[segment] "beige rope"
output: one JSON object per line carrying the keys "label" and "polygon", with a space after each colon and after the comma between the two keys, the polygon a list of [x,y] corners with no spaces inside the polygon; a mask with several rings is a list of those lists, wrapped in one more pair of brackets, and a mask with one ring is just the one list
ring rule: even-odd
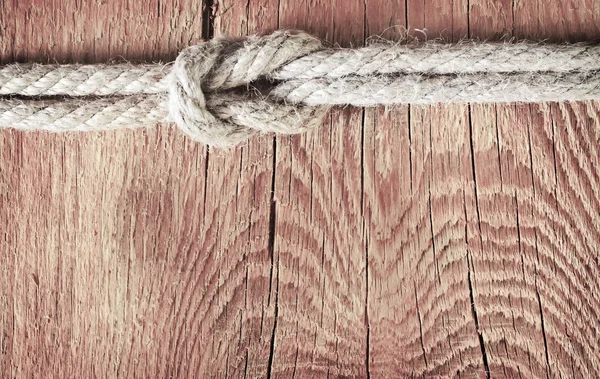
{"label": "beige rope", "polygon": [[29,64],[12,64],[0,68],[0,95],[47,96],[85,96],[130,95],[164,93],[167,89],[169,68],[163,65],[140,65],[122,64],[106,65],[102,64],[92,65],[51,65]]}
{"label": "beige rope", "polygon": [[482,43],[466,42],[450,45],[437,43],[403,44],[379,43],[356,49],[324,48],[319,40],[303,32],[279,30],[271,35],[238,40],[217,39],[184,49],[173,65],[154,64],[150,65],[52,65],[16,64],[0,67],[0,126],[19,129],[59,131],[72,130],[101,130],[149,125],[162,121],[173,121],[192,138],[213,146],[225,147],[234,145],[259,132],[298,133],[319,125],[322,117],[332,105],[370,106],[400,104],[427,104],[457,102],[524,102],[589,100],[600,99],[600,47],[589,45],[550,45],[526,43]]}
{"label": "beige rope", "polygon": [[349,77],[333,80],[325,78],[302,80],[292,80],[284,82],[274,88],[270,95],[288,102],[314,106],[326,104],[331,105],[348,105],[366,107],[381,105],[408,104],[459,103],[495,103],[565,101],[579,101],[600,99],[600,71],[568,73],[512,73],[508,75],[502,73],[426,76],[413,74],[398,76],[371,77],[368,81],[361,78]]}

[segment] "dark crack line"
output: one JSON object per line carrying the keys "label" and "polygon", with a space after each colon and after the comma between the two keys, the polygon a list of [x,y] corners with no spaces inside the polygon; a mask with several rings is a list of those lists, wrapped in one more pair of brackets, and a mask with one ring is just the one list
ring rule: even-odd
{"label": "dark crack line", "polygon": [[213,13],[214,4],[214,0],[204,0],[202,8],[202,39],[207,40],[214,38],[214,17]]}
{"label": "dark crack line", "polygon": [[423,332],[421,315],[419,307],[417,290],[416,283],[415,281],[414,285],[414,289],[415,299],[416,309],[419,326],[420,338],[420,342],[424,360],[426,369],[428,368],[428,362],[426,352],[424,345]]}
{"label": "dark crack line", "polygon": [[[362,222],[362,234],[364,238],[365,260],[365,299],[364,318],[366,329],[366,340],[365,363],[365,367],[367,378],[370,379],[370,325],[368,308],[369,304],[369,245],[368,236],[366,232],[366,225],[364,211],[365,207],[364,190],[365,181],[364,174],[365,131],[366,111],[363,107],[362,111],[361,134],[361,195],[360,199]],[[376,121],[374,117],[373,122],[374,129]]]}
{"label": "dark crack line", "polygon": [[415,195],[414,194],[413,183],[413,173],[412,152],[412,145],[411,124],[411,107],[410,103],[407,107],[407,113],[408,131],[409,153],[409,166],[410,182],[411,196]]}
{"label": "dark crack line", "polygon": [[[273,168],[272,175],[271,198],[270,208],[269,229],[269,235],[268,248],[271,259],[270,280],[270,288],[268,302],[270,305],[271,295],[272,293],[273,273],[275,266],[275,251],[274,247],[275,243],[276,227],[276,210],[275,191],[276,169],[276,155],[277,149],[276,138],[273,138]],[[278,308],[278,296],[279,274],[279,270],[277,269],[276,277],[274,313],[274,318],[270,346],[267,370],[267,378],[271,378],[276,339],[276,333],[279,309]]]}
{"label": "dark crack line", "polygon": [[537,283],[537,272],[536,274],[536,279],[535,284],[536,294],[538,302],[541,322],[541,327],[544,345],[545,350],[546,368],[546,374],[547,378],[550,378],[550,367],[548,347],[547,339],[546,335],[544,319],[543,310],[540,293],[539,294],[539,289]]}
{"label": "dark crack line", "polygon": [[[468,276],[468,283],[471,308],[476,330],[478,336],[484,367],[486,374],[486,379],[490,379],[490,373],[488,359],[486,351],[484,339],[479,327],[479,321],[476,309],[471,274],[472,259],[467,252]],[[480,244],[480,247],[483,252],[483,245],[481,225],[481,219],[478,198],[474,150],[472,112],[471,107],[469,103],[468,108],[468,119],[470,138],[471,162],[473,175],[475,202],[477,215]]]}
{"label": "dark crack line", "polygon": [[471,304],[471,308],[472,314],[474,320],[475,326],[479,341],[484,367],[486,374],[486,379],[490,379],[490,372],[487,354],[485,346],[485,342],[482,334],[479,327],[479,321],[476,309],[475,304],[471,274],[471,265],[468,261],[468,271],[467,276],[468,280],[469,294]]}

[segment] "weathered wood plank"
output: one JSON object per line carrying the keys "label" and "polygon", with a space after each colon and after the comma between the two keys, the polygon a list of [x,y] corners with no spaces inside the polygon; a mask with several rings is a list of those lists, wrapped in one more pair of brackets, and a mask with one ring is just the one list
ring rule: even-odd
{"label": "weathered wood plank", "polygon": [[[191,313],[182,315],[180,310],[211,302],[202,290],[191,298],[184,296],[184,289],[202,286],[205,279],[196,275],[206,253],[218,239],[203,238],[217,228],[204,217],[205,148],[190,141],[169,126],[148,130],[79,134],[19,133],[5,130],[0,133],[2,205],[0,209],[0,224],[4,242],[0,247],[3,275],[0,297],[2,304],[0,372],[9,377],[63,377],[168,376],[199,364],[188,356],[194,341],[184,330],[199,321],[190,322]],[[200,39],[202,11],[196,1],[184,1],[173,4],[157,1],[82,2],[65,0],[59,2],[7,1],[0,4],[0,62],[23,61],[98,62],[121,57],[134,61],[172,60],[181,48]]]}
{"label": "weathered wood plank", "polygon": [[[205,366],[198,373],[214,373],[222,377],[265,377],[270,373],[277,313],[277,297],[278,274],[274,252],[273,232],[274,214],[270,206],[272,202],[274,149],[273,136],[262,136],[232,151],[212,151],[207,155],[208,163],[207,170],[215,180],[207,182],[208,194],[206,201],[207,209],[214,209],[215,220],[224,220],[218,233],[213,237],[219,244],[211,259],[217,279],[215,290],[224,293],[219,298],[222,322],[215,324],[202,322],[204,333],[203,343],[217,339],[218,343],[211,343],[211,352],[205,351],[201,358]],[[274,30],[278,27],[277,13],[271,11],[277,8],[277,1],[264,0],[245,3],[238,1],[215,2],[214,35],[242,36],[264,30]],[[225,192],[231,195],[224,197]]]}
{"label": "weathered wood plank", "polygon": [[598,40],[600,33],[600,3],[594,0],[572,1],[517,0],[513,1],[514,29],[515,36],[528,38],[533,40],[542,39],[558,42],[570,41],[570,42]]}
{"label": "weathered wood plank", "polygon": [[[566,183],[559,186],[554,169],[577,170],[553,159],[558,144],[564,143],[553,130],[558,124],[576,134],[588,132],[599,126],[586,120],[585,112],[579,112],[576,123],[568,124],[564,116],[553,116],[552,107],[535,105],[525,106],[475,105],[471,113],[474,168],[477,196],[477,223],[481,250],[473,252],[472,258],[474,307],[477,311],[482,339],[492,375],[549,377],[566,376],[586,377],[597,375],[596,358],[584,358],[586,365],[575,365],[568,352],[573,351],[567,335],[582,333],[583,319],[578,319],[579,327],[574,326],[573,317],[568,310],[573,286],[581,280],[587,283],[590,272],[575,270],[569,249],[575,249],[575,255],[589,256],[584,246],[565,247],[566,236],[553,236],[567,217],[557,206],[557,188],[570,188],[567,192],[574,196],[584,188],[575,189]],[[598,17],[589,13],[593,8],[566,2],[554,4],[518,1],[514,3],[512,37],[529,39],[548,38],[555,40],[582,40],[598,34],[595,26],[574,25],[569,20]],[[507,29],[506,22],[495,18],[484,24],[479,32],[471,22],[471,32],[486,38],[494,38]],[[576,219],[573,224],[575,236],[596,229]],[[578,202],[571,200],[572,211],[586,213],[590,212]],[[593,292],[588,294],[579,293],[578,298],[594,304],[596,297]],[[584,148],[586,160],[597,160],[596,152]],[[591,177],[585,188],[594,188],[596,178]],[[507,14],[502,4],[495,4],[500,14]],[[558,275],[557,268],[563,266],[566,273],[565,277]],[[580,105],[562,104],[560,110]],[[481,2],[483,7],[489,8],[491,4]],[[582,352],[596,348],[589,345]],[[569,151],[578,151],[572,144]]]}
{"label": "weathered wood plank", "polygon": [[[322,128],[299,138],[277,138],[277,157],[275,199],[277,203],[276,246],[279,256],[279,313],[273,373],[281,377],[307,377],[322,376],[365,377],[367,372],[368,331],[365,316],[366,302],[366,267],[363,237],[361,169],[362,109],[357,109],[335,110]],[[312,14],[326,21],[318,26],[327,28],[323,34],[330,37],[329,42],[343,45],[362,44],[364,40],[364,3],[358,0],[310,3],[310,7],[297,7],[299,2],[283,0],[280,8],[281,26],[311,29]]]}
{"label": "weathered wood plank", "polygon": [[[335,109],[320,129],[296,137],[257,137],[231,152],[207,151],[167,125],[147,130],[62,135],[0,131],[0,372],[9,377],[51,376],[62,377],[308,377],[329,375],[342,377],[437,376],[480,377],[591,377],[599,376],[598,263],[600,188],[599,162],[600,106],[594,102],[577,104],[501,105]],[[0,61],[103,61],[121,56],[132,61],[171,60],[179,49],[207,34],[243,35],[286,27],[303,28],[336,45],[361,45],[371,35],[401,39],[404,27],[417,37],[448,39],[519,37],[577,41],[600,37],[600,6],[596,1],[486,0],[342,1],[214,0],[207,16],[214,12],[213,30],[199,1],[164,2],[159,0],[96,2],[62,0],[49,3],[31,0],[0,3]]]}
{"label": "weathered wood plank", "polygon": [[[465,233],[467,208],[474,209],[471,166],[467,107],[462,106],[445,107],[407,107],[367,112],[367,129],[375,135],[373,148],[364,147],[366,172],[365,207],[371,215],[367,222],[371,231],[368,235],[371,279],[369,283],[370,297],[369,310],[372,332],[372,374],[376,376],[405,375],[444,375],[460,373],[464,376],[477,375],[486,371],[472,313],[468,277],[468,242]],[[425,38],[416,29],[427,31],[426,36],[455,40],[463,38],[468,34],[467,2],[442,3],[409,2],[406,28],[419,38]],[[464,7],[465,11],[454,13],[457,7]],[[432,5],[436,10],[436,15],[429,13]]]}
{"label": "weathered wood plank", "polygon": [[29,0],[22,1],[8,0],[0,3],[0,11],[3,15],[0,30],[0,56],[3,62],[26,61],[49,62],[103,62],[109,59],[124,58],[131,61],[171,61],[180,49],[201,38],[202,24],[201,1],[183,0],[174,3],[156,0],[133,1],[129,0],[111,1],[91,1],[63,0],[52,2]]}

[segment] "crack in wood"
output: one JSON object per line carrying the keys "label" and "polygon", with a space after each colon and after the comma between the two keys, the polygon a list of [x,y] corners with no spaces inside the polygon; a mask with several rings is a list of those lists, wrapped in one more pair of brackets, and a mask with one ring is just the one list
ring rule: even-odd
{"label": "crack in wood", "polygon": [[214,14],[215,0],[203,0],[202,13],[202,38],[205,40],[211,40],[214,36],[214,19],[215,15]]}
{"label": "crack in wood", "polygon": [[[473,286],[471,278],[471,268],[473,265],[472,258],[469,260],[469,254],[467,254],[467,264],[468,270],[467,274],[469,293],[469,297],[471,304],[471,309],[479,342],[483,363],[487,379],[490,379],[490,369],[484,340],[479,325],[479,321],[476,309],[474,293],[473,292]],[[477,177],[475,163],[475,154],[473,132],[473,125],[471,104],[468,104],[468,114],[469,136],[471,159],[471,167],[472,171],[475,201],[476,206],[479,235],[481,249],[483,250],[483,243],[481,225],[481,219],[478,196],[478,192]]]}
{"label": "crack in wood", "polygon": [[[271,283],[273,283],[273,271],[275,268],[275,247],[276,225],[276,201],[274,197],[275,193],[277,146],[277,139],[273,137],[273,165],[272,176],[270,209],[269,224],[269,235],[268,248],[271,259],[270,280],[269,279],[270,286],[268,303],[270,304],[271,294],[272,292]],[[273,367],[273,362],[276,344],[276,335],[279,311],[279,273],[278,260],[277,262],[277,268],[275,292],[273,326],[269,351],[269,355],[267,369],[267,378],[271,378]]]}

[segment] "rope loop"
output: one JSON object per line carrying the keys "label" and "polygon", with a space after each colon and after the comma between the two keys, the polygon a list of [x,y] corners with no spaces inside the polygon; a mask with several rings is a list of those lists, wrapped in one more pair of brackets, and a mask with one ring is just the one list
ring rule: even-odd
{"label": "rope loop", "polygon": [[[283,65],[322,48],[321,41],[303,32],[293,31],[277,31],[272,34],[260,37],[251,37],[241,40],[219,38],[186,48],[178,55],[171,72],[168,104],[170,117],[182,131],[195,140],[217,147],[228,147],[239,143],[257,132],[274,132],[288,134],[298,133],[316,125],[313,119],[330,107],[313,108],[297,105],[290,105],[248,89],[256,80],[270,79],[273,73]],[[234,91],[242,87],[243,91]]]}

